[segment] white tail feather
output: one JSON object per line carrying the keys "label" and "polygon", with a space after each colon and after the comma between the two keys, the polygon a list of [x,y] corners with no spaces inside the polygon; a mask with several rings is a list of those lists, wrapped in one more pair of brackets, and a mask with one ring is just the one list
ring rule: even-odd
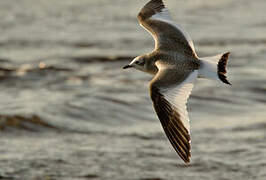
{"label": "white tail feather", "polygon": [[220,54],[215,56],[209,57],[200,58],[200,68],[198,72],[198,77],[200,78],[204,78],[216,80],[220,80],[225,83],[227,84],[231,84],[227,81],[225,74],[226,74],[226,67],[229,54],[230,53],[223,53],[225,54]]}
{"label": "white tail feather", "polygon": [[209,79],[218,80],[217,67],[218,62],[222,55],[216,55],[216,56],[200,58],[200,67],[198,75],[199,78],[205,78]]}

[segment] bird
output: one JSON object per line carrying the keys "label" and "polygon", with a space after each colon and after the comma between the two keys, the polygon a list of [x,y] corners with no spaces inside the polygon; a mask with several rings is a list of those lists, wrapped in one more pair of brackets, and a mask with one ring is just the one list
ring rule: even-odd
{"label": "bird", "polygon": [[228,52],[214,56],[201,58],[197,56],[193,42],[187,32],[184,31],[179,25],[174,22],[168,9],[165,5],[163,0],[150,0],[140,11],[137,16],[138,21],[141,26],[151,34],[154,40],[155,44],[154,50],[152,52],[138,56],[132,60],[129,64],[124,66],[123,69],[134,68],[137,70],[153,75],[153,77],[149,84],[150,95],[155,111],[167,137],[175,150],[180,157],[186,164],[190,164],[191,154],[191,140],[190,127],[187,106],[187,101],[191,93],[194,83],[197,78],[203,78],[216,80],[229,85],[232,85],[227,79],[226,73],[227,61],[228,61],[230,52]]}

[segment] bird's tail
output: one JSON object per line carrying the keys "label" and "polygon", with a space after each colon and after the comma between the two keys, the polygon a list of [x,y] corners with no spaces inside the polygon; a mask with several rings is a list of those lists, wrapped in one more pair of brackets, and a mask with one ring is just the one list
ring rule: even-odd
{"label": "bird's tail", "polygon": [[204,78],[217,80],[221,80],[223,83],[231,85],[226,76],[226,67],[229,56],[230,53],[228,52],[226,53],[211,57],[200,58],[200,68],[198,73],[198,77],[200,78]]}

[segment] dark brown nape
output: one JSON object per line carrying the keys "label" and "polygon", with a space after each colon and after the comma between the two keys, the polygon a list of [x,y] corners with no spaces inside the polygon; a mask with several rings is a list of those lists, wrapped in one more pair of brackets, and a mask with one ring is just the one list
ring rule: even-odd
{"label": "dark brown nape", "polygon": [[226,70],[227,62],[229,58],[230,52],[228,52],[224,54],[223,55],[219,61],[218,64],[218,73],[217,71],[219,79],[226,84],[232,85],[231,84],[227,79],[226,75],[224,75],[228,72]]}

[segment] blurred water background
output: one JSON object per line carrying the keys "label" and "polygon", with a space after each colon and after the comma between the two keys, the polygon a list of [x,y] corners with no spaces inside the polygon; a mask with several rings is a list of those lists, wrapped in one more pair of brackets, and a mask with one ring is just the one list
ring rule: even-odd
{"label": "blurred water background", "polygon": [[195,47],[199,57],[231,51],[228,76],[233,86],[231,87],[218,82],[201,79],[197,81],[188,105],[191,123],[192,141],[192,161],[190,166],[185,166],[175,152],[166,138],[152,106],[148,91],[148,82],[152,77],[143,73],[132,70],[125,71],[120,68],[138,55],[151,51],[154,45],[151,36],[137,24],[136,14],[148,0],[74,0],[0,0],[0,7],[0,161],[0,179],[47,179],[78,179],[164,180],[173,179],[266,179],[266,110],[265,106],[266,100],[266,25],[266,0],[214,0],[165,0],[176,22],[186,29],[194,41]]}

